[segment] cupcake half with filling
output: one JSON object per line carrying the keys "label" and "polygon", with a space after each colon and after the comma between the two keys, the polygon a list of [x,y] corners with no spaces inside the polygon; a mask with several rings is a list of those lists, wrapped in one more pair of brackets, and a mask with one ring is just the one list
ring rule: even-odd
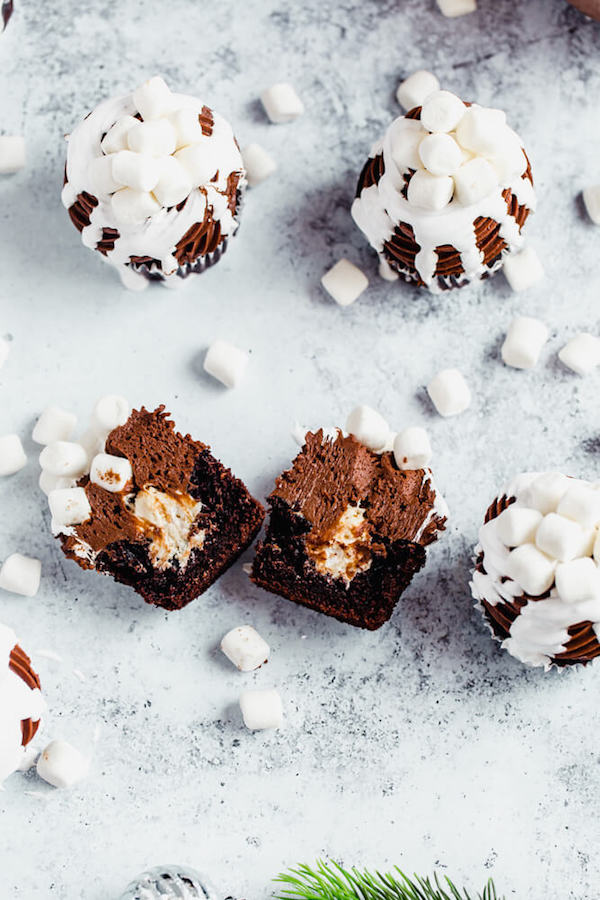
{"label": "cupcake half with filling", "polygon": [[389,279],[396,276],[436,293],[485,278],[502,267],[505,257],[522,248],[521,231],[535,204],[531,167],[520,137],[507,125],[505,113],[500,110],[466,103],[449,91],[435,91],[423,103],[392,122],[382,139],[374,145],[360,175],[352,216],[380,257],[382,267]]}
{"label": "cupcake half with filling", "polygon": [[23,761],[24,751],[33,739],[38,730],[45,706],[41,693],[40,679],[31,666],[31,660],[19,645],[15,633],[5,625],[0,624],[0,789],[4,779],[17,770]]}
{"label": "cupcake half with filling", "polygon": [[104,101],[68,136],[68,151],[62,200],[85,246],[98,252],[104,260],[117,268],[126,287],[142,289],[151,281],[160,281],[166,286],[179,286],[188,275],[200,273],[220,259],[237,229],[241,199],[246,180],[240,151],[229,122],[195,97],[171,92],[161,77],[154,77],[131,93]]}

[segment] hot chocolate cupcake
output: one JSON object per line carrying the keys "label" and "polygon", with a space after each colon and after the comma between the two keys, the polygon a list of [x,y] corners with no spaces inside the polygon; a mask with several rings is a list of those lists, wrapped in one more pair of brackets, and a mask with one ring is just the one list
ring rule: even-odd
{"label": "hot chocolate cupcake", "polygon": [[8,626],[0,625],[0,786],[4,779],[18,769],[23,759],[24,750],[34,737],[39,727],[44,705],[41,694],[39,677],[32,668],[30,659],[18,644],[16,636]]}
{"label": "hot chocolate cupcake", "polygon": [[393,122],[382,139],[375,144],[360,176],[351,216],[379,254],[384,272],[437,293],[485,278],[502,267],[504,258],[522,247],[521,230],[535,204],[531,168],[520,138],[508,126],[503,111],[464,103],[456,96],[446,91],[436,91],[427,98],[421,107],[414,108]]}
{"label": "hot chocolate cupcake", "polygon": [[187,275],[200,273],[221,258],[238,226],[241,195],[246,182],[241,154],[229,123],[197,98],[171,92],[161,77],[154,77],[132,93],[102,102],[70,135],[62,200],[86,247],[98,251],[105,260],[117,268],[126,287],[141,289],[153,280],[177,287]]}
{"label": "hot chocolate cupcake", "polygon": [[484,524],[480,530],[471,590],[494,636],[509,653],[529,666],[560,667],[588,663],[600,654],[600,485],[553,472],[521,474],[502,489],[487,511]]}

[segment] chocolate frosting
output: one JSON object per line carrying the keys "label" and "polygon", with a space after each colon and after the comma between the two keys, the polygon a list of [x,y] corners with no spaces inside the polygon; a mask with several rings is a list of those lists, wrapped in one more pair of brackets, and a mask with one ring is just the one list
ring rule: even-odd
{"label": "chocolate frosting", "polygon": [[[18,644],[12,649],[9,660],[9,668],[32,690],[41,689],[41,685],[39,677],[32,667],[30,659]],[[25,747],[34,737],[40,725],[40,720],[34,721],[30,718],[21,721],[22,739],[22,745]]]}

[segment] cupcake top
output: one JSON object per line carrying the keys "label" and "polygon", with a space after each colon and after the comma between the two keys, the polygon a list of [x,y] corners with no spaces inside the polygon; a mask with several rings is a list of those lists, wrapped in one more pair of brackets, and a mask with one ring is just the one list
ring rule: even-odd
{"label": "cupcake top", "polygon": [[495,635],[512,655],[528,665],[549,667],[588,662],[600,653],[598,638],[600,634],[600,485],[554,472],[522,474],[509,483],[490,507],[480,531],[476,566],[471,587],[474,596],[480,603]]}
{"label": "cupcake top", "polygon": [[105,101],[86,117],[68,138],[69,145],[62,199],[86,246],[98,250],[114,265],[121,266],[142,261],[158,261],[162,274],[169,275],[186,263],[200,240],[206,248],[213,248],[237,229],[236,211],[239,190],[246,184],[241,154],[229,123],[195,97],[171,92],[161,77],[154,77],[130,94]]}
{"label": "cupcake top", "polygon": [[[393,264],[398,261],[390,251],[394,238],[409,238],[414,244],[414,267],[422,284],[434,291],[444,255],[454,250],[459,264],[457,271],[464,281],[480,278],[490,270],[490,262],[501,264],[500,260],[486,258],[483,236],[479,227],[483,221],[495,222],[501,250],[514,250],[521,245],[519,207],[531,211],[535,204],[530,168],[521,140],[507,124],[505,114],[500,110],[464,103],[457,96],[446,91],[435,91],[423,104],[392,122],[383,138],[374,145],[361,177],[358,194],[352,206],[353,218],[377,251]],[[397,265],[400,272],[407,266]]]}
{"label": "cupcake top", "polygon": [[0,624],[0,783],[18,768],[22,760],[24,747],[30,742],[36,731],[44,709],[44,703],[41,695],[39,679],[32,669],[28,658],[18,645],[15,633],[5,625]]}

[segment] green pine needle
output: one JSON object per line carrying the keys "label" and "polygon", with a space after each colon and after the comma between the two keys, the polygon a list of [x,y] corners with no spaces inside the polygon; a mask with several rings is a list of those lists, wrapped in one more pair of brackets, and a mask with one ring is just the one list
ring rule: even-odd
{"label": "green pine needle", "polygon": [[415,876],[411,879],[396,866],[393,873],[384,874],[358,871],[355,867],[348,871],[336,863],[329,863],[319,860],[314,868],[304,864],[279,875],[274,881],[284,886],[276,896],[276,900],[502,900],[496,893],[493,881],[489,880],[482,893],[471,895],[465,889],[461,892],[446,876],[441,882],[436,873],[432,880]]}

